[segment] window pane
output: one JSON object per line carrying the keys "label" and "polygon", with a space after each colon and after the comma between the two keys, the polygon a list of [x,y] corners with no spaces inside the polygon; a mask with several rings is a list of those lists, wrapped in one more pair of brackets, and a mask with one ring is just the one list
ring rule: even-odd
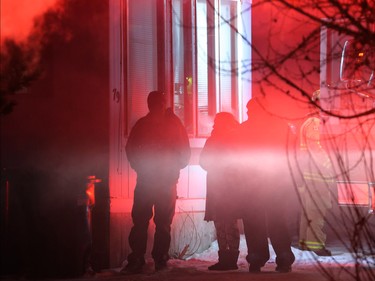
{"label": "window pane", "polygon": [[180,118],[184,124],[189,134],[193,134],[194,132],[193,104],[194,86],[195,81],[193,81],[193,57],[194,59],[193,38],[194,30],[192,22],[192,5],[190,1],[173,0],[172,4],[173,8],[172,15],[172,26],[173,48],[174,78],[173,77],[174,89],[174,108],[175,112]]}
{"label": "window pane", "polygon": [[197,90],[198,92],[197,97],[198,109],[197,113],[198,123],[198,136],[209,135],[212,129],[213,119],[214,116],[209,116],[209,103],[208,78],[208,45],[207,12],[206,1],[201,0],[197,2],[197,7],[196,11],[197,15],[197,63]]}
{"label": "window pane", "polygon": [[214,1],[199,0],[195,1],[172,0],[172,22],[174,82],[174,105],[176,113],[184,123],[190,135],[199,136],[208,136],[212,129],[213,120],[216,113],[222,111],[232,112],[237,118],[239,113],[238,105],[239,99],[239,81],[236,71],[238,65],[237,46],[238,48],[237,19],[242,16],[237,14],[237,10],[240,6],[237,1],[226,0]]}
{"label": "window pane", "polygon": [[184,104],[183,100],[184,88],[184,62],[182,54],[184,53],[183,47],[183,30],[181,26],[182,24],[182,6],[180,0],[174,0],[173,3],[172,19],[173,19],[172,27],[173,39],[173,55],[174,91],[174,111],[181,119],[183,122],[183,110]]}
{"label": "window pane", "polygon": [[136,120],[145,115],[148,111],[146,100],[148,93],[157,88],[157,81],[155,71],[157,64],[157,55],[155,43],[157,39],[156,36],[156,2],[145,0],[139,0],[137,1],[129,1],[128,38],[129,45],[128,48],[128,66],[127,89],[129,120],[129,129],[133,126]]}
{"label": "window pane", "polygon": [[237,109],[236,96],[237,96],[236,77],[235,69],[236,49],[236,31],[232,28],[236,26],[236,7],[237,3],[234,1],[226,0],[222,0],[220,7],[219,32],[219,37],[220,37],[218,49],[220,64],[220,111],[225,111],[233,113],[236,113]]}

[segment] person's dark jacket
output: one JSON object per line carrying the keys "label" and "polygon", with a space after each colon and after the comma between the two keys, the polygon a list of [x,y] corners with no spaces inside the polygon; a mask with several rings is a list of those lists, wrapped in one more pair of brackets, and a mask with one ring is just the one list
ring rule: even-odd
{"label": "person's dark jacket", "polygon": [[234,176],[229,166],[230,164],[227,159],[228,155],[229,136],[231,131],[221,131],[214,129],[211,135],[207,140],[200,155],[199,163],[202,168],[207,171],[207,184],[206,199],[205,220],[208,221],[215,220],[213,221],[221,220],[234,219],[238,217],[238,211],[237,204],[235,201],[237,194]]}
{"label": "person's dark jacket", "polygon": [[180,169],[186,167],[189,161],[190,155],[190,151],[189,140],[186,131],[179,118],[178,118],[169,108],[163,116],[158,115],[150,112],[145,116],[139,119],[134,126],[131,131],[125,148],[128,160],[131,166],[137,173],[137,180],[152,184],[153,183],[174,184],[178,181]]}

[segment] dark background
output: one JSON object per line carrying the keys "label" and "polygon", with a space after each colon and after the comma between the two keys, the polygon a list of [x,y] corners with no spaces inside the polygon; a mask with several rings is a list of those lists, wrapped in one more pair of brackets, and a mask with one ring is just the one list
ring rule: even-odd
{"label": "dark background", "polygon": [[[82,270],[82,261],[92,237],[91,264],[97,270],[107,267],[109,262],[109,198],[108,175],[109,127],[109,31],[108,2],[99,0],[82,0],[78,1],[61,1],[65,11],[62,15],[51,11],[45,15],[44,24],[38,26],[36,32],[43,32],[48,39],[41,43],[41,76],[21,92],[14,95],[13,99],[16,104],[11,113],[1,117],[1,206],[1,241],[0,257],[1,275],[14,274],[37,276],[62,275],[79,275]],[[96,204],[93,210],[93,228],[91,234],[87,226],[86,207],[83,203],[88,175],[94,175],[103,182],[96,184]]]}

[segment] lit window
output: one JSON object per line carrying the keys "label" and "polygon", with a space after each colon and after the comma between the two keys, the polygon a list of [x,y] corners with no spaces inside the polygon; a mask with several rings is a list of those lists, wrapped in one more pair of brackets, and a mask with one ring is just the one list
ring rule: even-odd
{"label": "lit window", "polygon": [[204,0],[188,1],[175,0],[171,3],[173,8],[172,17],[172,22],[174,86],[174,105],[175,111],[184,123],[190,135],[199,137],[208,135],[211,131],[214,117],[217,112],[225,111],[233,113],[241,122],[241,112],[242,102],[240,73],[238,66],[241,62],[239,47],[240,49],[239,35],[238,20],[242,19],[241,6],[237,1],[224,0],[218,1],[208,1]]}

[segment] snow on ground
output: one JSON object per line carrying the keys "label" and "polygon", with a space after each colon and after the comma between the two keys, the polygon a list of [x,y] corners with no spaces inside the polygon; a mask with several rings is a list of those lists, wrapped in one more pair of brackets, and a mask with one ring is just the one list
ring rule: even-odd
{"label": "snow on ground", "polygon": [[271,245],[270,248],[270,259],[262,269],[262,273],[252,274],[248,272],[248,264],[246,260],[247,249],[244,235],[241,235],[240,246],[240,254],[238,262],[239,269],[228,271],[208,271],[208,266],[217,262],[218,257],[217,253],[218,249],[217,241],[213,242],[209,248],[202,253],[193,255],[186,259],[171,259],[167,270],[160,272],[155,272],[152,259],[148,259],[146,264],[144,273],[135,275],[121,275],[118,269],[98,274],[94,277],[97,280],[115,281],[119,280],[124,281],[219,281],[321,281],[335,280],[340,281],[374,281],[375,271],[375,264],[374,257],[368,257],[362,260],[365,270],[356,271],[354,254],[343,251],[344,247],[337,246],[331,248],[334,256],[328,257],[320,257],[313,253],[308,251],[303,251],[292,247],[296,260],[292,267],[292,272],[288,273],[279,273],[275,272],[275,254]]}
{"label": "snow on ground", "polygon": [[[330,248],[334,254],[330,257],[319,257],[314,253],[307,251],[302,251],[293,247],[292,249],[295,255],[296,260],[292,267],[292,272],[288,273],[279,273],[275,272],[275,254],[271,245],[270,248],[270,259],[262,269],[262,273],[252,274],[248,272],[248,264],[246,260],[247,249],[244,235],[241,235],[240,246],[240,254],[238,262],[239,270],[221,271],[208,271],[208,266],[217,262],[217,254],[218,248],[217,241],[214,241],[207,250],[199,254],[195,254],[186,259],[171,259],[168,263],[168,269],[155,273],[153,260],[151,258],[147,259],[143,274],[124,275],[120,273],[120,268],[116,268],[105,270],[92,276],[84,276],[79,278],[67,279],[47,279],[50,280],[63,281],[72,280],[81,281],[85,280],[112,281],[302,281],[359,281],[375,281],[375,261],[374,256],[368,256],[358,260],[364,265],[358,270],[355,266],[355,255],[344,250],[344,247],[339,245],[335,247]],[[19,279],[5,279],[8,280],[19,281]]]}
{"label": "snow on ground", "polygon": [[[309,265],[314,264],[318,261],[322,264],[330,266],[335,266],[339,265],[344,266],[354,266],[356,258],[356,255],[353,253],[346,252],[341,249],[339,250],[332,250],[332,257],[321,257],[312,252],[308,251],[302,251],[296,248],[291,247],[296,259],[293,266],[300,265]],[[204,261],[216,262],[218,258],[217,254],[218,248],[217,241],[214,241],[208,249],[202,253],[193,255],[188,259],[192,259]],[[240,246],[240,251],[239,264],[245,263],[247,266],[246,258],[247,250],[244,235],[241,235]],[[271,245],[269,245],[270,257],[268,263],[272,265],[275,261],[275,253]],[[375,266],[375,261],[374,257],[364,257],[363,262],[368,262]],[[359,262],[363,259],[359,258],[358,260]]]}

